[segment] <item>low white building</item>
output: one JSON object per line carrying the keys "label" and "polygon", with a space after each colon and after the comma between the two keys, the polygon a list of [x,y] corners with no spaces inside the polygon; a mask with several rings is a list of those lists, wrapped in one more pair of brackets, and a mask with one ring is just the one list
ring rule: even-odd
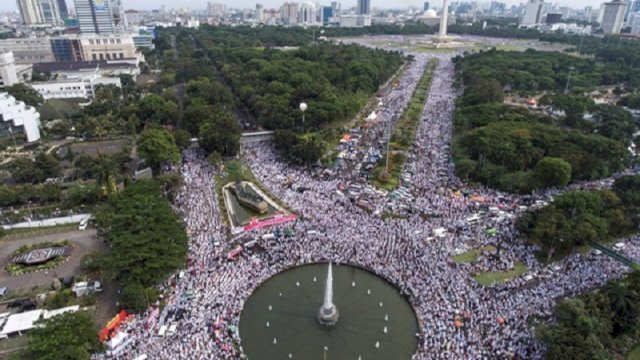
{"label": "low white building", "polygon": [[95,90],[98,85],[113,85],[120,88],[121,84],[120,78],[116,77],[103,77],[96,75],[91,75],[77,78],[70,78],[61,80],[45,82],[34,82],[29,85],[42,95],[45,100],[51,99],[72,98],[84,98],[86,99],[93,98],[95,94]]}
{"label": "low white building", "polygon": [[32,76],[33,65],[29,64],[16,65],[14,59],[13,52],[9,51],[4,53],[0,52],[0,88],[14,85],[18,83],[23,83],[30,80]]}
{"label": "low white building", "polygon": [[352,27],[367,27],[371,26],[372,19],[371,15],[361,14],[347,14],[340,16],[339,26],[347,28]]}
{"label": "low white building", "polygon": [[0,121],[0,136],[4,137],[24,133],[26,142],[33,142],[40,139],[40,133],[39,129],[40,123],[40,114],[32,107],[25,105],[23,101],[18,101],[7,93],[0,93]]}

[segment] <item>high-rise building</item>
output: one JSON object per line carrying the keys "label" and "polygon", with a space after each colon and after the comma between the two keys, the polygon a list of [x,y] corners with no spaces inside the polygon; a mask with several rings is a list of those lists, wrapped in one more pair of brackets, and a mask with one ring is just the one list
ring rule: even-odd
{"label": "high-rise building", "polygon": [[226,12],[227,8],[225,4],[217,3],[213,3],[209,2],[207,5],[207,12],[209,16],[215,16],[213,15],[220,16],[226,14]]}
{"label": "high-rise building", "polygon": [[333,14],[334,17],[338,17],[340,15],[341,11],[341,4],[336,1],[332,1],[334,2],[331,2],[331,6]]}
{"label": "high-rise building", "polygon": [[613,2],[604,3],[604,10],[602,18],[601,27],[605,34],[619,34],[623,24],[626,11],[628,4],[622,1],[611,1]]}
{"label": "high-rise building", "polygon": [[424,2],[423,11],[426,11],[430,9],[429,4],[430,6],[429,2]]}
{"label": "high-rise building", "polygon": [[299,4],[296,2],[285,2],[282,7],[281,10],[281,14],[282,18],[285,23],[296,23],[298,22],[299,12]]}
{"label": "high-rise building", "polygon": [[17,3],[18,9],[22,18],[23,24],[30,25],[42,23],[40,14],[38,10],[38,0],[18,0]]}
{"label": "high-rise building", "polygon": [[69,16],[68,8],[66,2],[66,0],[57,0],[58,4],[59,11],[60,13],[60,17],[61,17],[63,21],[67,20]]}
{"label": "high-rise building", "polygon": [[371,7],[370,0],[358,0],[358,10],[357,8],[358,14],[370,14],[371,10]]}
{"label": "high-rise building", "polygon": [[76,15],[80,25],[80,29],[81,33],[94,34],[108,34],[115,33],[116,30],[112,13],[112,9],[108,0],[75,0],[75,5]]}
{"label": "high-rise building", "polygon": [[63,21],[60,13],[58,0],[17,0],[17,4],[24,24],[29,25],[37,25],[41,24],[56,25],[61,25]]}
{"label": "high-rise building", "polygon": [[530,0],[527,4],[525,9],[525,13],[520,23],[521,26],[535,26],[540,24],[542,19],[543,9],[544,4],[543,0]]}
{"label": "high-rise building", "polygon": [[256,5],[256,20],[259,22],[264,22],[265,20],[264,7],[262,4],[258,3]]}
{"label": "high-rise building", "polygon": [[322,7],[321,8],[321,21],[323,25],[326,25],[330,23],[330,19],[334,17],[333,10],[333,8],[329,6],[324,6]]}
{"label": "high-rise building", "polygon": [[39,0],[39,9],[42,15],[42,22],[46,24],[59,25],[63,23],[59,9],[59,5],[57,0]]}
{"label": "high-rise building", "polygon": [[299,14],[298,21],[303,24],[311,24],[316,23],[316,11],[315,6],[311,1],[306,1],[301,4],[299,8]]}
{"label": "high-rise building", "polygon": [[590,6],[586,6],[584,10],[584,17],[587,21],[591,21],[590,20],[592,16],[592,14],[593,8]]}

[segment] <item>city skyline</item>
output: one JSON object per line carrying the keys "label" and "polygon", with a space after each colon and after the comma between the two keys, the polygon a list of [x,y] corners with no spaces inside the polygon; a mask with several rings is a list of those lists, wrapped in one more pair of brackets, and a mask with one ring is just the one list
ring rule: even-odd
{"label": "city skyline", "polygon": [[[263,4],[265,8],[279,8],[285,0],[249,0],[231,1],[219,0],[215,1],[193,0],[123,0],[125,9],[149,10],[156,9],[163,5],[169,8],[189,7],[193,10],[205,10],[208,2],[215,2],[225,4],[230,7],[237,8],[254,8],[257,2]],[[423,1],[409,0],[375,0],[371,2],[371,8],[405,8],[411,6],[422,8]],[[577,9],[581,9],[587,6],[591,6],[596,8],[606,1],[598,0],[565,0],[563,1],[552,1],[552,3],[558,3],[562,6],[568,6]],[[0,7],[0,11],[17,11],[17,5],[15,0],[10,0]],[[357,7],[357,0],[341,1],[343,9]],[[524,0],[503,0],[508,6],[514,5],[525,4]],[[430,4],[432,8],[442,6],[441,1],[435,1]],[[330,4],[330,0],[323,1],[311,1],[314,3],[325,5]],[[74,0],[66,0],[68,7],[73,8]],[[480,3],[489,1],[477,1]],[[305,2],[300,0],[299,3]]]}

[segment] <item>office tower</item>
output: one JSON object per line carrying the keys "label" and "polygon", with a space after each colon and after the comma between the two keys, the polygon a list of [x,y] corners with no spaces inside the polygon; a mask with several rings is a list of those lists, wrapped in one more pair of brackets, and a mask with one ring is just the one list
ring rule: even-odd
{"label": "office tower", "polygon": [[428,6],[430,5],[429,2],[424,2],[423,11],[425,11],[429,10],[430,7]]}
{"label": "office tower", "polygon": [[94,34],[110,34],[115,32],[115,25],[113,19],[109,0],[75,0],[76,15],[80,25],[80,29],[81,33]]}
{"label": "office tower", "polygon": [[18,0],[17,3],[18,9],[21,15],[23,23],[27,25],[38,24],[42,22],[38,8],[37,0]]}
{"label": "office tower", "polygon": [[358,0],[358,14],[370,14],[371,10],[370,6],[370,0]]}
{"label": "office tower", "polygon": [[312,2],[308,1],[302,3],[299,8],[299,14],[298,21],[303,24],[312,24],[316,22],[316,11],[315,6]]}
{"label": "office tower", "polygon": [[537,25],[541,23],[542,16],[544,3],[543,0],[530,0],[527,4],[525,9],[525,13],[520,23],[521,26],[533,26]]}
{"label": "office tower", "polygon": [[38,3],[39,7],[39,11],[41,12],[42,23],[47,24],[55,25],[59,25],[63,23],[59,9],[59,5],[57,0],[39,0]]}
{"label": "office tower", "polygon": [[264,22],[265,18],[264,11],[264,7],[262,4],[258,3],[256,5],[256,20],[259,22]]}
{"label": "office tower", "polygon": [[60,16],[63,21],[67,19],[69,17],[68,10],[66,2],[66,0],[57,0],[59,12]]}
{"label": "office tower", "polygon": [[56,25],[60,25],[62,21],[58,4],[58,0],[18,0],[17,5],[24,24],[29,25],[43,24]]}
{"label": "office tower", "polygon": [[292,23],[296,23],[298,22],[299,14],[299,4],[296,2],[285,2],[282,7],[281,10],[282,14],[282,18],[285,22]]}
{"label": "office tower", "polygon": [[626,2],[618,1],[611,1],[613,2],[604,3],[604,10],[602,18],[601,27],[605,34],[619,34],[623,24],[626,11],[628,5]]}

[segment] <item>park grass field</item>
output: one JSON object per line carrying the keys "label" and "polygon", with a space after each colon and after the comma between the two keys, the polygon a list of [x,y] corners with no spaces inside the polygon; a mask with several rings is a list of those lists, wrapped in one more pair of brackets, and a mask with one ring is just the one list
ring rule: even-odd
{"label": "park grass field", "polygon": [[493,252],[497,250],[493,245],[488,245],[480,248],[473,249],[469,251],[450,257],[455,263],[459,264],[472,263],[478,259],[482,252],[487,251]]}
{"label": "park grass field", "polygon": [[475,275],[474,278],[478,283],[484,286],[490,286],[494,284],[499,284],[519,276],[527,272],[528,269],[523,261],[519,261],[514,264],[514,269],[508,271],[496,272],[482,272]]}

